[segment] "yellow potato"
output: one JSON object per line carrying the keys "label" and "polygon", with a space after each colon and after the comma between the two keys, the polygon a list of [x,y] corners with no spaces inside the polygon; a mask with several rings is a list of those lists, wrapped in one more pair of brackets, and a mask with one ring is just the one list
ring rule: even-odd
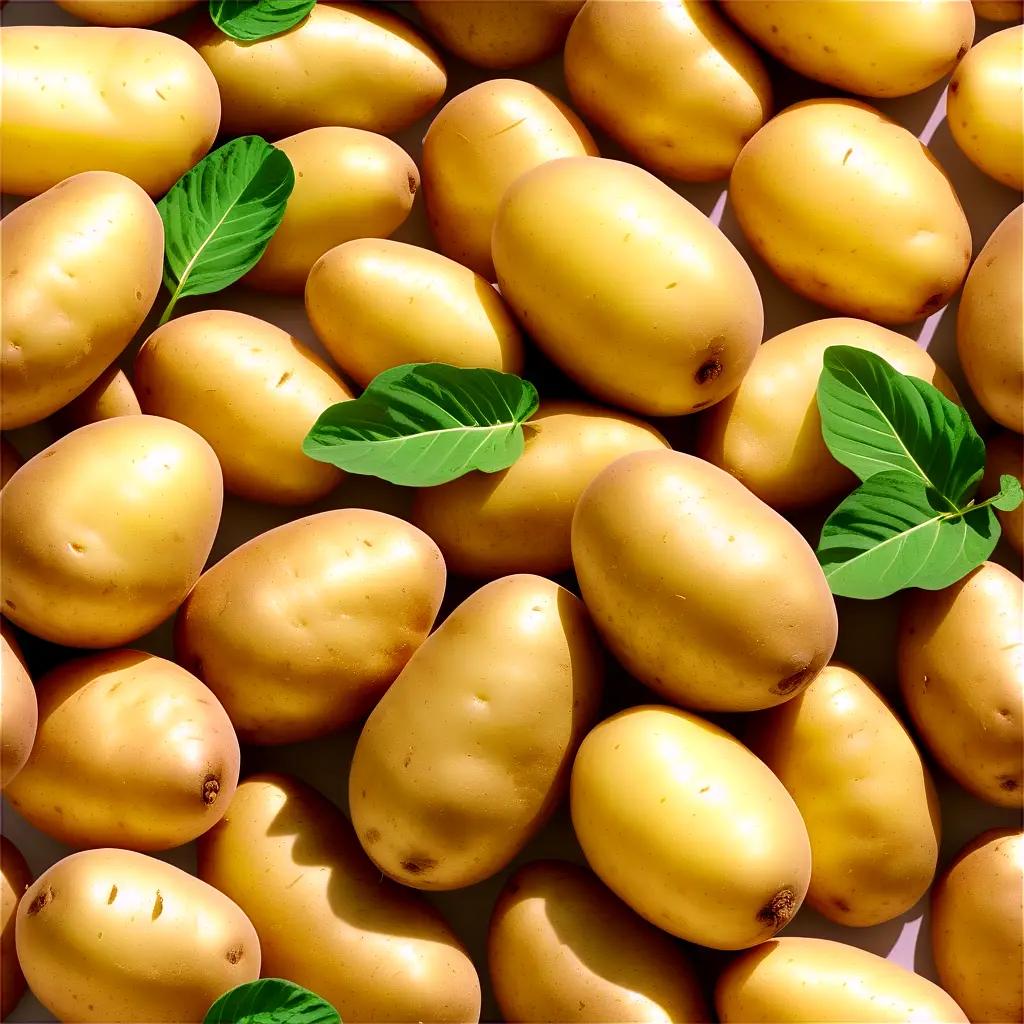
{"label": "yellow potato", "polygon": [[267,137],[278,137],[322,126],[345,126],[390,134],[413,124],[436,104],[446,88],[446,72],[439,57],[406,20],[376,5],[318,2],[303,21],[283,34],[255,42],[241,42],[224,35],[210,22],[202,23],[187,38],[214,72],[224,105],[222,129],[229,134],[257,133]]}
{"label": "yellow potato", "polygon": [[771,86],[768,74],[756,52],[711,5],[700,0],[615,0],[590,0],[576,18],[567,39],[564,60],[565,79],[574,103],[583,115],[622,145],[638,162],[657,174],[686,181],[709,181],[726,177],[743,146],[771,115]]}
{"label": "yellow potato", "polygon": [[389,368],[411,362],[442,362],[465,367],[483,367],[514,373],[522,372],[523,342],[519,328],[496,290],[484,278],[450,259],[426,249],[396,241],[367,238],[348,242],[327,252],[310,271],[305,293],[306,310],[312,327],[332,358],[350,378],[365,387],[377,374]]}
{"label": "yellow potato", "polygon": [[721,1024],[821,1024],[825,1022],[855,1022],[861,1024],[966,1024],[967,1018],[954,1001],[933,982],[873,953],[838,942],[816,938],[788,937],[770,941],[738,956],[717,980],[715,1003]]}
{"label": "yellow potato", "polygon": [[937,592],[915,590],[910,592],[901,620],[898,651],[900,682],[904,701],[920,736],[938,762],[964,787],[979,798],[1005,807],[1021,807],[1024,789],[1024,584],[1013,572],[987,561],[953,586]]}
{"label": "yellow potato", "polygon": [[579,499],[572,526],[572,554],[582,596],[609,648],[630,673],[668,699],[687,706],[720,711],[751,711],[773,706],[794,697],[829,661],[837,639],[837,610],[814,552],[794,527],[751,494],[730,475],[692,456],[672,451],[650,451],[624,456],[600,473]]}
{"label": "yellow potato", "polygon": [[377,511],[343,508],[293,521],[255,538],[229,554],[201,577],[177,616],[175,642],[176,660],[207,683],[224,705],[243,741],[257,743],[282,743],[313,737],[354,722],[374,705],[429,633],[443,598],[446,572],[440,552],[428,536],[404,521]]}
{"label": "yellow potato", "polygon": [[11,212],[0,224],[0,241],[5,259],[1,290],[3,391],[0,424],[5,429],[27,425],[49,416],[86,390],[124,349],[147,316],[160,287],[163,256],[163,227],[155,206],[137,185],[120,175],[100,171],[79,174]]}
{"label": "yellow potato", "polygon": [[1024,4],[1019,0],[972,0],[975,12],[980,17],[989,21],[1002,22],[1008,22],[1020,20],[1024,14]]}
{"label": "yellow potato", "polygon": [[816,394],[825,350],[832,345],[854,346],[882,357],[899,371],[929,381],[953,401],[959,401],[954,386],[928,353],[913,340],[867,321],[843,317],[810,322],[784,332],[761,345],[738,388],[702,416],[696,454],[732,474],[760,499],[779,511],[809,506],[845,495],[856,487],[857,479],[831,456],[822,437]]}
{"label": "yellow potato", "polygon": [[107,26],[141,27],[147,26],[174,16],[196,5],[197,0],[57,0],[58,5],[68,12],[87,22]]}
{"label": "yellow potato", "polygon": [[688,957],[666,936],[635,915],[585,869],[567,862],[539,861],[523,866],[507,881],[492,914],[488,935],[488,961],[495,995],[504,1020],[628,1024],[632,1022],[696,1022],[708,1020],[706,1002]]}
{"label": "yellow potato", "polygon": [[0,836],[0,927],[3,931],[0,935],[0,1019],[6,1020],[25,992],[26,983],[16,955],[15,939],[16,913],[20,897],[32,883],[31,871],[21,852],[6,836]]}
{"label": "yellow potato", "polygon": [[5,154],[0,169],[2,192],[34,197],[74,174],[96,170],[113,171],[131,178],[152,196],[161,196],[179,177],[206,154],[217,135],[222,107],[214,76],[190,46],[170,34],[145,29],[51,26],[11,26],[0,29],[4,58],[0,101],[4,114],[0,128],[0,146]]}
{"label": "yellow potato", "polygon": [[214,453],[198,434],[179,424],[159,417],[141,416],[99,421],[68,434],[27,463],[0,493],[0,544],[4,556],[0,565],[4,615],[32,634],[66,646],[104,648],[126,644],[155,628],[179,606],[201,573],[218,528],[223,498],[221,472]]}
{"label": "yellow potato", "polygon": [[603,721],[585,738],[573,765],[570,794],[573,828],[589,864],[606,885],[648,921],[675,936],[720,950],[744,948],[768,939],[793,917],[806,894],[811,868],[811,853],[807,832],[796,805],[776,777],[748,749],[723,729],[691,713],[649,704],[631,708]]}
{"label": "yellow potato", "polygon": [[907,323],[929,315],[945,305],[960,286],[970,261],[971,239],[969,226],[950,180],[914,135],[870,106],[847,99],[815,99],[796,104],[773,118],[744,148],[732,171],[729,194],[737,219],[752,247],[787,285],[800,294],[838,312],[882,323]]}
{"label": "yellow potato", "polygon": [[145,413],[172,418],[192,428],[208,442],[220,461],[227,491],[251,500],[285,505],[306,504],[325,496],[337,486],[343,474],[334,467],[308,458],[301,449],[304,437],[325,408],[353,397],[334,371],[319,357],[278,326],[245,314],[226,310],[207,310],[172,319],[149,336],[134,360],[134,379],[140,403]]}
{"label": "yellow potato", "polygon": [[70,430],[98,421],[122,416],[139,415],[142,411],[133,387],[126,374],[116,364],[109,367],[80,395],[61,410],[59,417],[62,425]]}
{"label": "yellow potato", "polygon": [[931,926],[932,947],[937,971],[943,987],[956,999],[973,1022],[1012,1022],[1024,1019],[1024,833],[1008,828],[987,831],[968,844],[933,890]]}
{"label": "yellow potato", "polygon": [[37,694],[24,659],[13,632],[4,621],[0,621],[0,789],[4,789],[22,770],[29,758],[37,732],[38,718]]}
{"label": "yellow potato", "polygon": [[17,449],[5,438],[0,438],[0,488],[6,485],[8,481],[21,466],[23,461]]}
{"label": "yellow potato", "polygon": [[583,606],[573,594],[539,576],[516,575],[490,583],[467,598],[421,646],[369,716],[357,743],[348,780],[351,819],[363,848],[382,872],[415,889],[455,889],[486,879],[508,864],[545,822],[565,792],[571,761],[579,742],[597,712],[603,672],[602,657]]}
{"label": "yellow potato", "polygon": [[[428,220],[441,252],[489,279],[494,280],[491,244],[492,229],[499,204],[507,188],[523,173],[547,161],[573,156],[596,155],[598,150],[590,134],[578,116],[554,96],[529,83],[510,79],[497,79],[479,84],[453,97],[434,118],[424,138],[421,164]],[[532,3],[526,5],[532,10],[551,5]]]}
{"label": "yellow potato", "polygon": [[[1011,475],[1024,485],[1024,442],[1020,436],[1008,431],[1002,431],[988,441],[985,474],[979,493],[982,499],[998,492],[1000,475]],[[1024,554],[1024,505],[1010,512],[996,511],[1004,536],[1019,555]]]}
{"label": "yellow potato", "polygon": [[212,887],[173,866],[139,853],[118,849],[96,849],[72,854],[46,870],[26,892],[18,909],[16,932],[18,957],[33,995],[60,1020],[104,1024],[120,1022],[201,1022],[213,1002],[227,990],[260,977],[260,947],[253,925],[232,901]]}
{"label": "yellow potato", "polygon": [[263,975],[288,978],[315,991],[334,1006],[346,1022],[478,1022],[480,1011],[480,983],[471,959],[441,916],[423,897],[382,878],[361,850],[349,823],[332,803],[301,781],[285,775],[263,774],[249,777],[239,787],[226,817],[198,843],[198,875],[238,903],[251,919],[261,940]]}
{"label": "yellow potato", "polygon": [[695,207],[645,170],[617,161],[584,156],[545,163],[519,178],[503,197],[494,226],[492,252],[502,294],[533,339],[575,381],[598,398],[650,416],[690,413],[720,400],[737,386],[760,344],[763,326],[762,302],[753,275],[730,241]]}
{"label": "yellow potato", "polygon": [[978,255],[965,284],[959,306],[957,324],[957,345],[961,366],[975,396],[985,411],[997,422],[1019,434],[1024,433],[1024,300],[1021,283],[1024,278],[1024,206],[1019,206],[999,224]]}

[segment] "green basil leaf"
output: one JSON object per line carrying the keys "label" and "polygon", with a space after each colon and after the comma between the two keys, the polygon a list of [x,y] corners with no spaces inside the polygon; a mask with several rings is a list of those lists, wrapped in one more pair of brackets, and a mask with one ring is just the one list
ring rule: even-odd
{"label": "green basil leaf", "polygon": [[315,0],[210,0],[209,8],[211,20],[224,33],[235,40],[248,41],[261,40],[284,32],[298,24],[306,18],[315,5]]}
{"label": "green basil leaf", "polygon": [[537,410],[539,400],[535,386],[515,375],[482,368],[462,368],[440,363],[405,364],[385,371],[373,379],[358,399],[337,404],[324,411],[303,442],[303,451],[312,458],[332,464],[349,472],[376,476],[393,483],[408,486],[432,486],[447,482],[474,470],[493,472],[508,468],[524,450],[523,422]]}
{"label": "green basil leaf", "polygon": [[1000,490],[991,500],[992,505],[997,509],[1005,512],[1014,511],[1024,500],[1024,489],[1020,480],[1009,474],[1000,475]]}
{"label": "green basil leaf", "polygon": [[164,281],[172,296],[160,322],[165,323],[178,300],[184,296],[214,293],[237,281],[258,262],[281,221],[296,178],[288,156],[257,136],[244,136],[217,148],[182,176],[157,205],[165,230]]}
{"label": "green basil leaf", "polygon": [[239,985],[217,999],[204,1017],[204,1024],[341,1024],[339,1013],[325,999],[302,987],[284,979],[268,978]]}

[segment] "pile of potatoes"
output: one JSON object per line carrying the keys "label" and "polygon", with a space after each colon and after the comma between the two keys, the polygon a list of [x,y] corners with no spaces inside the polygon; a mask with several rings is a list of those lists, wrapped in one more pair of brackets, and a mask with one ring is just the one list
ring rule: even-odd
{"label": "pile of potatoes", "polygon": [[[1023,1017],[1024,512],[1000,513],[1006,541],[989,561],[943,592],[913,591],[874,607],[834,600],[808,540],[855,481],[823,443],[814,392],[827,346],[859,346],[968,405],[989,446],[984,494],[1022,467],[1024,318],[1022,306],[1024,45],[1020,0],[876,3],[859,0],[428,0],[384,5],[323,1],[284,35],[245,44],[223,34],[194,0],[61,0],[4,9],[0,186],[12,200],[2,231],[2,564],[2,1018],[29,988],[51,1017],[64,1022],[198,1022],[221,993],[263,975],[299,982],[334,1004],[344,1022],[532,1022],[1012,1022]],[[316,417],[397,364],[433,361],[527,375],[542,395],[515,465],[415,491],[366,484],[300,451]],[[164,228],[154,203],[217,142],[254,132],[286,152],[297,178],[281,227],[240,288],[194,301],[159,328]],[[903,96],[946,97],[947,168],[900,119]],[[882,957],[930,899],[914,971]],[[929,354],[920,322],[939,311],[959,353]],[[960,201],[999,194],[970,224]]]}

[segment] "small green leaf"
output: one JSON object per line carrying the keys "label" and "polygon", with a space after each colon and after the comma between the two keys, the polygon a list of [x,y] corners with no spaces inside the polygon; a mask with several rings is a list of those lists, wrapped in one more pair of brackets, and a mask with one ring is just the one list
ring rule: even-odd
{"label": "small green leaf", "polygon": [[204,1019],[204,1024],[341,1024],[339,1013],[325,999],[302,987],[284,979],[268,978],[242,984],[224,994],[214,1002]]}
{"label": "small green leaf", "polygon": [[229,37],[243,41],[254,41],[264,39],[284,32],[298,24],[306,18],[315,5],[315,0],[210,0],[210,17],[216,26]]}
{"label": "small green leaf", "polygon": [[353,473],[377,476],[392,483],[409,486],[435,486],[475,470],[495,472],[509,467],[524,450],[523,424],[539,407],[535,386],[517,376],[488,369],[462,368],[439,363],[421,363],[396,366],[377,375],[358,399],[334,405],[321,415],[303,442],[303,451],[309,456]]}
{"label": "small green leaf", "polygon": [[998,510],[1006,512],[1014,511],[1024,500],[1024,490],[1020,480],[1011,475],[1005,474],[1000,476],[1000,490],[991,500],[992,505]]}

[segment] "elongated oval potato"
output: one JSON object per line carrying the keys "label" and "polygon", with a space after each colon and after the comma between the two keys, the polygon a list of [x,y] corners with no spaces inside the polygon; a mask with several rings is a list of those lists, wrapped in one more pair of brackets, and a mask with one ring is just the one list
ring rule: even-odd
{"label": "elongated oval potato", "polygon": [[32,992],[59,1020],[87,1022],[201,1022],[213,1002],[227,990],[260,977],[260,949],[256,932],[245,914],[227,897],[209,885],[171,865],[140,853],[119,849],[95,849],[72,854],[46,870],[26,892],[18,909],[16,932],[18,958]]}
{"label": "elongated oval potato", "polygon": [[85,21],[103,26],[142,27],[159,22],[183,12],[194,6],[198,0],[57,0],[58,5],[66,11]]}
{"label": "elongated oval potato", "polygon": [[[796,695],[829,662],[837,639],[837,611],[820,566],[805,540],[786,520],[762,503],[730,475],[693,456],[671,451],[633,453],[617,460],[597,476],[579,499],[572,526],[572,556],[584,602],[613,654],[637,679],[676,703],[716,711],[750,711],[777,705]],[[643,509],[642,523],[633,513]]]}
{"label": "elongated oval potato", "polygon": [[176,660],[206,682],[222,702],[244,742],[279,743],[311,738],[356,721],[376,703],[429,633],[444,595],[446,573],[441,554],[430,538],[410,524],[380,512],[362,509],[339,509],[292,521],[246,542],[204,573],[181,609],[175,624]]}
{"label": "elongated oval potato", "polygon": [[0,129],[0,146],[5,154],[0,171],[2,192],[34,197],[79,172],[102,170],[125,174],[153,197],[162,195],[178,178],[206,154],[217,135],[221,112],[220,96],[213,75],[189,45],[170,34],[146,29],[50,26],[9,26],[0,30],[4,57],[0,100],[4,113]]}
{"label": "elongated oval potato", "polygon": [[715,1001],[721,1024],[820,1024],[825,1021],[847,1021],[862,1024],[954,1024],[968,1019],[954,1001],[934,983],[901,966],[860,948],[833,941],[814,938],[786,937],[767,942],[738,956],[718,978]]}
{"label": "elongated oval potato", "polygon": [[1019,206],[999,224],[982,249],[968,275],[959,305],[957,323],[957,345],[961,366],[975,396],[985,411],[997,422],[1019,434],[1024,433],[1024,299],[1021,282],[1024,275],[1024,206]]}
{"label": "elongated oval potato", "polygon": [[734,476],[760,499],[779,511],[814,505],[853,491],[857,482],[853,474],[833,458],[822,437],[816,392],[825,350],[832,345],[852,346],[877,354],[900,372],[926,380],[954,401],[959,401],[954,385],[929,354],[912,339],[868,321],[849,318],[832,318],[799,325],[761,344],[739,387],[701,417],[696,453]]}
{"label": "elongated oval potato", "polygon": [[590,0],[575,19],[566,43],[564,59],[565,79],[574,103],[582,114],[618,142],[640,163],[658,175],[689,181],[710,181],[726,177],[744,144],[770,117],[771,87],[768,73],[756,52],[711,5],[697,0],[618,0],[612,3]]}
{"label": "elongated oval potato", "polygon": [[4,556],[0,565],[4,615],[34,635],[66,646],[104,648],[126,644],[155,628],[179,606],[198,578],[208,556],[219,525],[223,499],[221,472],[214,452],[198,434],[173,421],[151,416],[133,416],[101,421],[72,432],[27,462],[0,493],[0,543]]}
{"label": "elongated oval potato", "polygon": [[931,776],[905,727],[873,684],[854,669],[832,662],[794,700],[755,716],[751,729],[743,735],[755,753],[768,765],[792,796],[808,829],[813,863],[807,902],[827,918],[847,926],[870,926],[894,919],[915,905],[930,886],[936,870],[940,836],[940,809]]}
{"label": "elongated oval potato", "polygon": [[251,919],[260,938],[263,975],[284,977],[311,989],[330,1002],[345,1021],[390,1022],[477,1022],[480,1014],[480,983],[471,959],[441,916],[422,896],[381,877],[360,849],[351,825],[331,802],[297,778],[276,774],[259,774],[242,781],[223,820],[199,841],[198,875],[235,901]]}
{"label": "elongated oval potato", "polygon": [[[530,83],[509,79],[497,79],[480,83],[452,98],[437,114],[424,136],[421,162],[428,220],[441,252],[489,279],[494,280],[491,246],[492,229],[500,201],[508,187],[525,172],[545,162],[565,157],[597,155],[597,148],[589,132],[577,115],[556,97]],[[530,9],[551,5],[528,3]]]}
{"label": "elongated oval potato", "polygon": [[637,916],[584,868],[566,862],[538,861],[523,866],[510,877],[499,896],[490,921],[487,946],[490,975],[499,1007],[505,1021],[614,1022],[625,1024],[644,1022],[696,1022],[708,1020],[708,1010],[691,962],[676,943]]}
{"label": "elongated oval potato", "polygon": [[70,430],[105,419],[141,414],[141,407],[131,383],[123,370],[114,364],[109,367],[80,395],[61,410],[59,414],[60,424]]}
{"label": "elongated oval potato", "polygon": [[960,784],[980,799],[1006,807],[1021,807],[1024,790],[1024,584],[1013,572],[987,561],[957,583],[941,591],[911,591],[904,605],[898,644],[899,678],[904,701],[917,729],[933,756]]}
{"label": "elongated oval potato", "polygon": [[207,310],[172,319],[150,335],[133,362],[135,385],[142,408],[147,413],[176,420],[197,431],[215,451],[223,470],[226,490],[250,500],[286,505],[306,504],[325,496],[339,484],[343,474],[335,467],[307,458],[301,447],[305,436],[324,409],[353,397],[346,386],[322,359],[278,326],[243,313],[226,310]]}
{"label": "elongated oval potato", "polygon": [[503,196],[493,228],[492,253],[502,294],[533,339],[573,380],[602,400],[648,415],[679,415],[713,404],[737,386],[762,341],[763,307],[753,275],[728,238],[698,210],[650,173],[627,163],[583,156],[545,163],[519,178]]}
{"label": "elongated oval potato", "polygon": [[86,390],[125,348],[147,316],[160,287],[163,257],[163,226],[155,206],[138,186],[122,175],[99,171],[79,174],[14,210],[0,222],[0,240],[5,258],[1,288],[3,389],[0,418],[2,429],[24,426],[50,416]]}
{"label": "elongated oval potato", "polygon": [[911,133],[866,104],[844,99],[815,99],[793,105],[772,119],[743,149],[732,171],[729,194],[739,223],[750,244],[784,283],[801,295],[838,312],[883,323],[904,324],[924,317],[944,306],[962,283],[971,255],[970,229],[952,184],[925,147]]}
{"label": "elongated oval potato", "polygon": [[545,822],[566,790],[570,765],[578,743],[597,713],[603,673],[602,657],[581,601],[554,583],[538,576],[516,575],[491,582],[467,598],[419,648],[368,718],[357,743],[348,780],[351,818],[363,848],[382,872],[413,888],[440,890],[464,887],[488,877],[507,865]]}
{"label": "elongated oval potato", "polygon": [[23,894],[33,881],[31,871],[24,857],[14,843],[5,836],[0,836],[0,927],[3,931],[0,935],[0,1018],[6,1020],[25,992],[26,984],[17,956],[15,934],[17,906]]}
{"label": "elongated oval potato", "polygon": [[381,371],[410,362],[441,362],[466,367],[482,367],[518,374],[523,366],[523,341],[520,329],[498,293],[484,278],[456,262],[424,248],[390,240],[365,238],[340,244],[317,261],[309,275],[304,297],[310,324],[334,361],[357,383],[364,387]]}
{"label": "elongated oval potato", "polygon": [[8,481],[21,466],[23,462],[20,454],[14,446],[5,438],[0,438],[0,489],[5,486]]}
{"label": "elongated oval potato", "polygon": [[986,20],[998,22],[1010,22],[1020,20],[1024,14],[1024,3],[1020,0],[972,0],[973,5],[976,15]]}
{"label": "elongated oval potato", "polygon": [[230,134],[255,133],[274,138],[322,126],[337,125],[390,134],[412,125],[438,102],[446,87],[446,72],[439,57],[406,20],[376,5],[318,2],[303,21],[285,33],[255,42],[233,40],[209,22],[201,24],[186,37],[214,72],[224,105],[223,130]]}
{"label": "elongated oval potato", "polygon": [[[1024,485],[1024,441],[1020,436],[1009,431],[1002,431],[986,443],[986,455],[985,474],[979,493],[982,498],[996,494],[1000,488],[999,480],[1002,475],[1011,475]],[[997,510],[996,514],[1000,522],[1004,537],[1019,555],[1024,554],[1024,505],[1008,512]]]}
{"label": "elongated oval potato", "polygon": [[117,846],[144,851],[162,850],[187,843],[211,827],[226,811],[237,783],[240,761],[239,745],[226,712],[206,686],[173,662],[139,651],[121,649],[72,660],[39,679],[38,687],[40,723],[31,758],[5,794],[13,805],[32,825],[71,847]]}
{"label": "elongated oval potato", "polygon": [[972,1021],[1009,1022],[1024,1019],[1024,833],[1010,828],[987,830],[964,848],[933,890],[931,925],[933,955],[941,984],[958,1002]]}
{"label": "elongated oval potato", "polygon": [[24,659],[13,632],[4,621],[0,621],[0,789],[4,789],[21,772],[28,760],[35,740],[38,724],[38,709],[37,694]]}

